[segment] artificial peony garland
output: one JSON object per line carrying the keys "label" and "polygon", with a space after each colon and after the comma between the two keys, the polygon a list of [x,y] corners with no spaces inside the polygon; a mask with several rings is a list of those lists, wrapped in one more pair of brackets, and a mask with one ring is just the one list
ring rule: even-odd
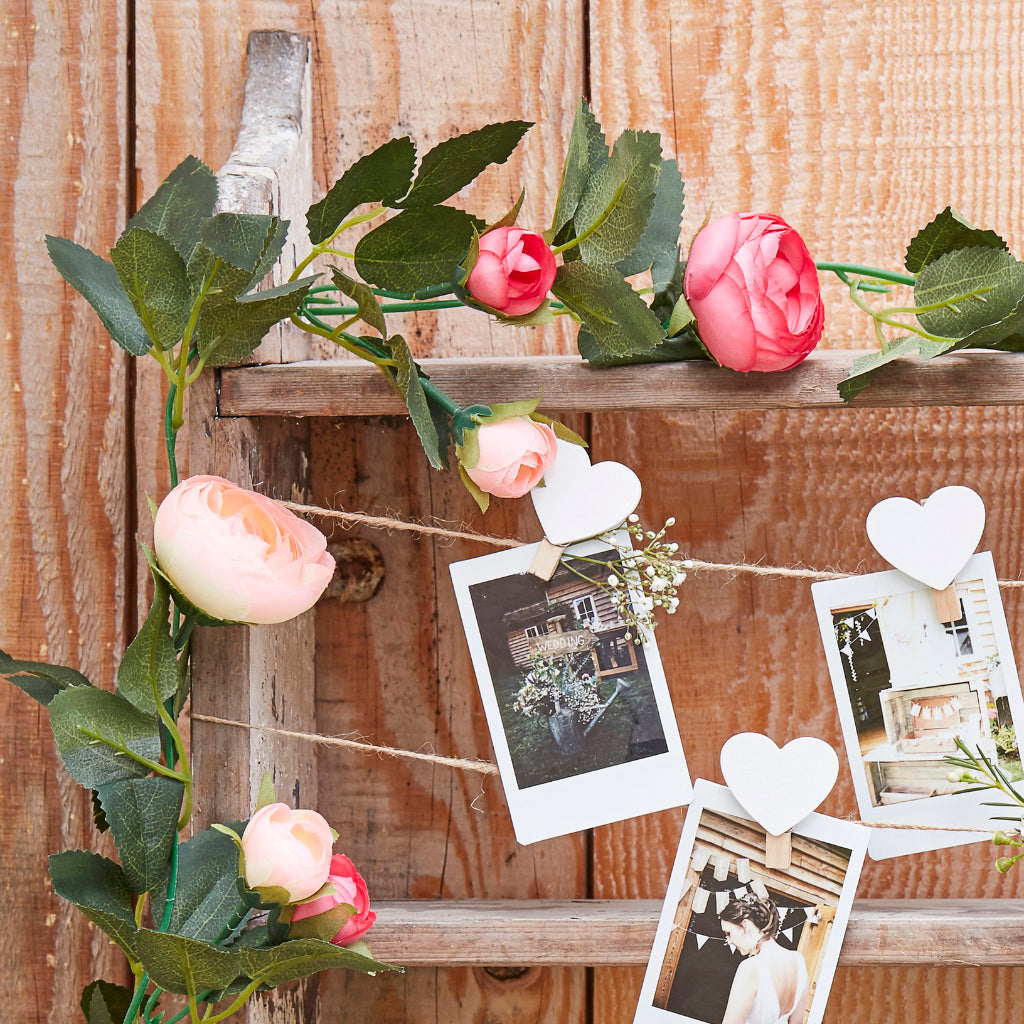
{"label": "artificial peony garland", "polygon": [[[1024,272],[996,234],[975,229],[948,207],[915,238],[907,251],[906,274],[842,263],[815,263],[798,233],[777,217],[762,213],[729,214],[698,231],[684,260],[679,240],[684,191],[677,163],[663,157],[658,134],[626,130],[611,146],[585,102],[579,104],[550,226],[538,232],[516,226],[522,200],[491,224],[447,202],[491,164],[505,162],[530,126],[521,120],[495,124],[446,140],[418,159],[410,138],[393,139],[353,164],[306,215],[311,249],[283,285],[258,290],[283,251],[289,224],[274,216],[215,212],[218,183],[207,166],[192,156],[183,161],[132,218],[106,259],[64,238],[46,238],[58,272],[90,302],[114,341],[132,356],[152,356],[168,379],[165,435],[172,490],[154,511],[153,604],[118,668],[114,692],[94,685],[76,670],[0,655],[0,673],[45,707],[68,774],[93,794],[97,829],[111,832],[121,863],[79,849],[49,858],[54,891],[75,904],[124,951],[135,979],[132,990],[100,979],[84,990],[81,1006],[89,1024],[219,1022],[243,1007],[252,994],[333,966],[368,972],[393,969],[373,959],[363,937],[374,921],[366,885],[349,859],[331,851],[337,836],[317,812],[280,804],[266,781],[250,820],[220,824],[180,841],[193,816],[193,780],[177,723],[190,693],[190,640],[193,627],[280,622],[306,611],[318,600],[335,569],[322,534],[270,500],[212,476],[179,481],[175,454],[185,391],[204,371],[249,357],[270,328],[284,319],[374,364],[402,397],[431,466],[448,469],[453,454],[462,479],[483,510],[492,497],[520,497],[542,482],[557,453],[556,437],[583,445],[582,438],[537,412],[538,397],[461,407],[423,373],[402,336],[390,332],[387,316],[423,309],[470,307],[509,325],[530,326],[567,316],[579,323],[578,350],[595,367],[707,357],[737,371],[780,371],[800,363],[821,339],[824,317],[817,272],[834,271],[848,286],[852,300],[872,317],[881,352],[860,359],[839,390],[850,400],[889,362],[915,348],[927,358],[969,347],[1024,351]],[[641,596],[631,626],[652,628],[654,608],[673,612],[686,567],[663,537],[631,520],[628,529],[642,549],[609,564],[604,586],[626,611],[630,589]],[[915,305],[878,310],[864,296],[894,285],[913,285]],[[346,231],[380,219],[348,252],[339,241]],[[320,257],[334,258],[329,284],[307,269]],[[966,758],[957,767],[985,786],[985,766]],[[169,1007],[165,994],[184,996],[184,1009]]]}

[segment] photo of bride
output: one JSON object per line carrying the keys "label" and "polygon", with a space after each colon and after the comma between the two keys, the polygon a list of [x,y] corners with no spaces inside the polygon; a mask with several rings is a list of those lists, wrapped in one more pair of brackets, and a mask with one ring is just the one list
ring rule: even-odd
{"label": "photo of bride", "polygon": [[748,818],[727,789],[699,779],[688,815],[635,1019],[638,1024],[813,1024],[821,1022],[867,843],[867,829],[814,813],[793,831],[791,865],[785,869],[768,867],[766,830]]}

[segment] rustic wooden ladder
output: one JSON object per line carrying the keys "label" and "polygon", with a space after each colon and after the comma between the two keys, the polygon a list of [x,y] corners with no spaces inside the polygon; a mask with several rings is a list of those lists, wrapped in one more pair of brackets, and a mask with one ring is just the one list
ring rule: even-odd
{"label": "rustic wooden ladder", "polygon": [[[309,418],[404,414],[404,408],[374,368],[357,360],[314,360],[308,335],[280,326],[261,345],[253,364],[206,373],[190,392],[190,472],[222,474],[246,486],[303,499],[309,479]],[[377,958],[409,966],[558,965],[622,965],[647,963],[661,906],[657,900],[377,901],[378,921],[371,938]],[[507,400],[509,393],[544,394],[545,406],[557,411],[807,409],[843,406],[835,390],[852,353],[821,352],[766,387],[761,379],[717,372],[710,364],[667,364],[592,371],[577,357],[424,360],[429,374],[459,402]],[[282,215],[294,223],[286,253],[294,264],[302,255],[304,212],[312,200],[312,161],[310,59],[307,37],[278,31],[251,34],[242,125],[232,157],[220,172],[221,209]],[[193,704],[195,712],[315,733],[313,614],[280,626],[201,631],[196,639]],[[901,900],[857,900],[839,962],[846,965],[1024,965],[1024,900]],[[304,806],[316,806],[316,747],[268,734],[195,722],[192,726],[198,817],[202,824],[247,816],[265,768],[274,768],[279,794]],[[894,368],[857,403],[885,407],[1019,404],[1024,393],[1024,359],[994,355],[973,362],[969,378],[952,357],[920,374],[911,361]]]}

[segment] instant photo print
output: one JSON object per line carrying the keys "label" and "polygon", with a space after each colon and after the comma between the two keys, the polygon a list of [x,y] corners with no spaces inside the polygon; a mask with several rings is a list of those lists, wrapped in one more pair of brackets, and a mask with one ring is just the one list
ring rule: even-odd
{"label": "instant photo print", "polygon": [[[1014,781],[1023,777],[1017,739],[1024,724],[1024,706],[991,553],[973,555],[954,582],[960,617],[947,623],[939,619],[933,590],[896,570],[813,584],[812,592],[851,767],[861,820],[872,822],[992,829],[991,793],[962,793],[965,783],[955,781],[956,770],[943,758],[958,754],[957,740],[984,754]],[[875,829],[868,852],[877,859],[982,841],[987,837],[975,832]]]}
{"label": "instant photo print", "polygon": [[[561,564],[548,582],[528,572],[537,545],[531,544],[451,565],[452,578],[517,840],[527,844],[687,803],[693,793],[658,650],[653,638],[637,644],[601,583],[609,573],[599,563],[576,559]],[[614,553],[604,541],[591,541],[569,548],[567,554],[598,560]]]}
{"label": "instant photo print", "polygon": [[633,1024],[721,1024],[727,1019],[759,1024],[818,1024],[822,1021],[865,854],[869,829],[816,813],[809,814],[792,832],[793,866],[784,870],[766,866],[767,831],[750,818],[728,789],[702,779],[696,781]]}

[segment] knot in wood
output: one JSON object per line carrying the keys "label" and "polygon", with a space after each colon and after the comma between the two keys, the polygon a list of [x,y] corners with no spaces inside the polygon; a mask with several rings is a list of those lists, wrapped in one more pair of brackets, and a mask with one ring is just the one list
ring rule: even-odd
{"label": "knot in wood", "polygon": [[328,551],[335,559],[337,566],[334,576],[325,593],[325,598],[336,598],[349,603],[359,603],[368,601],[375,595],[385,575],[384,560],[379,550],[372,542],[359,538],[352,538],[328,544]]}

